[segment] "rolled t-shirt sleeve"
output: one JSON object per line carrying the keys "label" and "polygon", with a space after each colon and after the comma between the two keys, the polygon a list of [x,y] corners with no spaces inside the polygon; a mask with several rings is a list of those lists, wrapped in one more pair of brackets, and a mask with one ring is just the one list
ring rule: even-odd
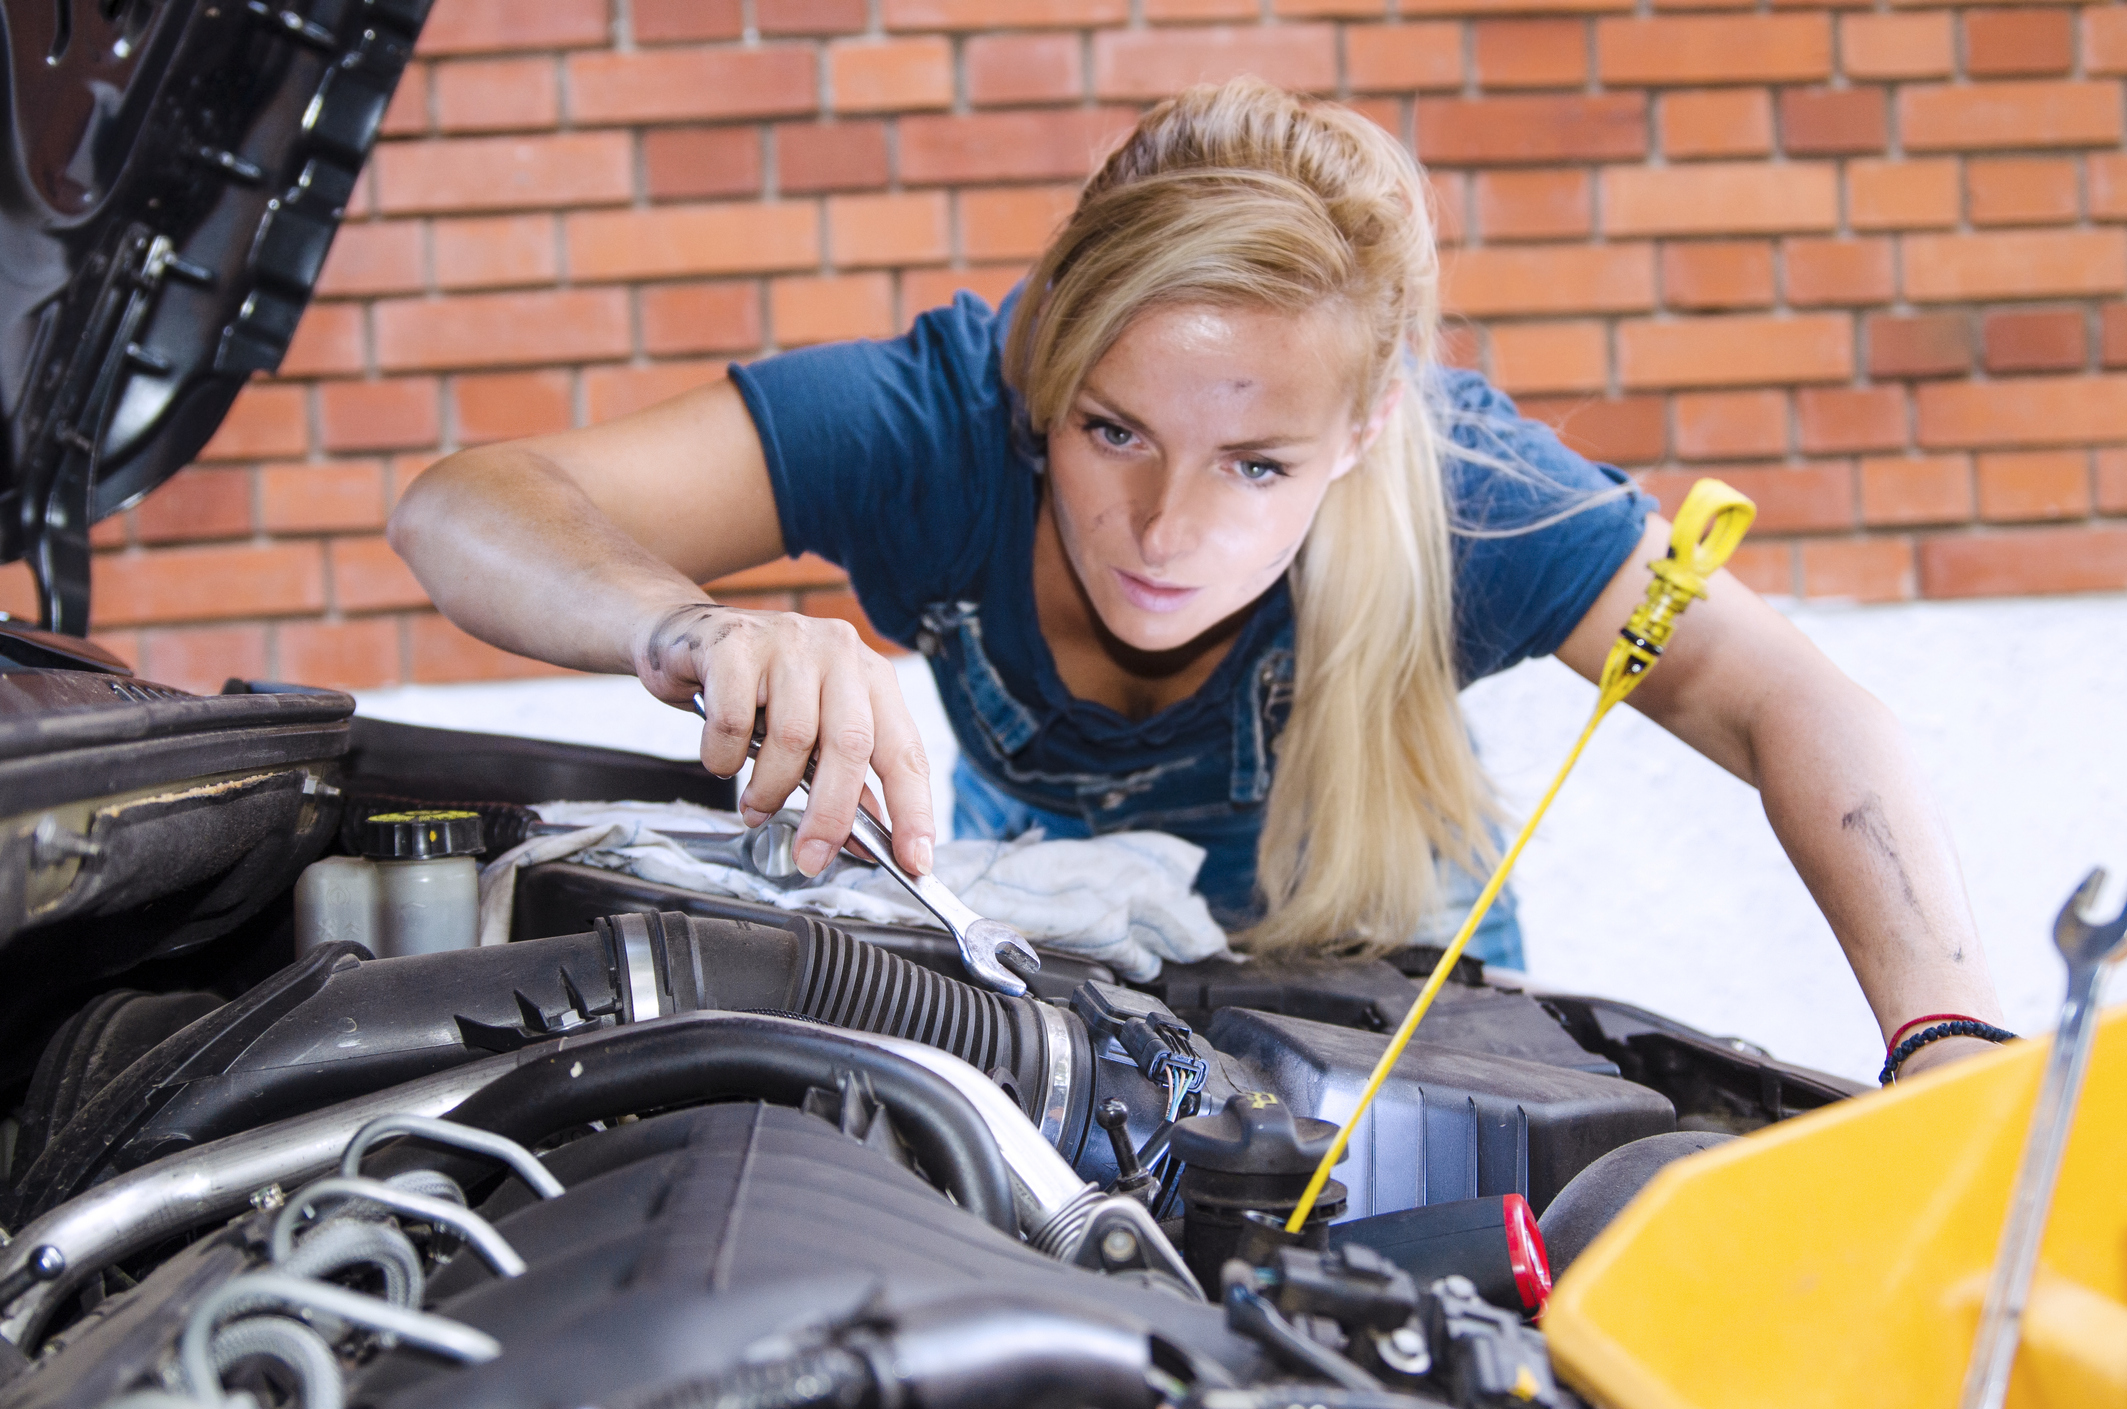
{"label": "rolled t-shirt sleeve", "polygon": [[997,504],[997,466],[1008,452],[1010,419],[997,366],[1001,318],[972,296],[962,293],[952,305],[921,315],[909,333],[896,339],[840,343],[796,351],[730,369],[760,437],[788,553],[813,552],[845,569],[872,624],[892,640],[913,643],[924,605],[964,591],[981,566]]}
{"label": "rolled t-shirt sleeve", "polygon": [[1521,416],[1511,400],[1471,372],[1445,371],[1434,382],[1434,414],[1448,435],[1450,456],[1443,468],[1453,529],[1458,667],[1463,684],[1559,649],[1632,553],[1656,504],[1618,468],[1589,461],[1563,445],[1549,427]]}

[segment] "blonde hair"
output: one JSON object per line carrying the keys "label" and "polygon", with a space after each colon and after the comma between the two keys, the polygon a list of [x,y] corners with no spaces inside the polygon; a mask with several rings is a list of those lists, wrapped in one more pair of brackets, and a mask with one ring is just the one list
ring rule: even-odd
{"label": "blonde hair", "polygon": [[1296,618],[1295,687],[1259,842],[1257,876],[1267,913],[1240,941],[1257,952],[1315,947],[1389,949],[1418,938],[1438,907],[1435,854],[1474,867],[1490,856],[1491,795],[1457,707],[1449,517],[1442,477],[1443,441],[1415,370],[1431,365],[1438,331],[1438,265],[1424,179],[1412,155],[1387,133],[1344,107],[1297,98],[1256,79],[1193,88],[1151,110],[1086,186],[1072,216],[1029,276],[1004,349],[1005,377],[1023,399],[1037,438],[1063,415],[1088,374],[1133,319],[1154,306],[1197,302],[1301,312],[1327,307],[1359,337],[1353,413],[1362,422],[1401,378],[1401,395],[1357,469],[1330,486],[1290,574]]}

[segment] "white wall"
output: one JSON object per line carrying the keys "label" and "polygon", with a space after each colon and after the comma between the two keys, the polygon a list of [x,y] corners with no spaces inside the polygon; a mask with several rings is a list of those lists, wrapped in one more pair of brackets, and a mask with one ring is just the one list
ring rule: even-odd
{"label": "white wall", "polygon": [[[1517,880],[1531,972],[1553,986],[1615,995],[1718,1032],[1745,1036],[1787,1059],[1870,1080],[1881,1060],[1880,1038],[1834,940],[1773,838],[1754,793],[1627,709],[1606,721],[1521,862]],[[2116,908],[2127,872],[2127,595],[1861,607],[1788,606],[1797,625],[1904,720],[1948,816],[1991,965],[2015,1029],[2034,1033],[2052,1026],[2064,978],[2050,939],[2053,915],[2088,868],[2104,863],[2116,874],[2099,909]],[[698,731],[693,717],[657,703],[629,679],[574,678],[364,692],[361,709],[378,717],[693,756]],[[1531,663],[1471,688],[1464,700],[1488,764],[1515,806],[1533,805],[1593,705],[1593,688],[1551,660]],[[899,673],[931,748],[942,817],[949,816],[950,736],[923,663],[909,658]]]}

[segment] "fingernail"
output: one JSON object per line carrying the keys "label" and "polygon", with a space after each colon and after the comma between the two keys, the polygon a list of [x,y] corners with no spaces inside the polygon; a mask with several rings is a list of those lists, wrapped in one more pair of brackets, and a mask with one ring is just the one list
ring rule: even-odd
{"label": "fingernail", "polygon": [[806,876],[816,876],[826,867],[833,853],[833,849],[829,843],[815,839],[803,843],[797,850],[796,857],[800,869]]}
{"label": "fingernail", "polygon": [[749,827],[758,827],[768,819],[770,814],[748,804],[741,807],[741,817]]}
{"label": "fingernail", "polygon": [[914,844],[916,864],[915,868],[918,875],[925,875],[930,873],[933,867],[934,849],[932,841],[928,838],[918,838]]}

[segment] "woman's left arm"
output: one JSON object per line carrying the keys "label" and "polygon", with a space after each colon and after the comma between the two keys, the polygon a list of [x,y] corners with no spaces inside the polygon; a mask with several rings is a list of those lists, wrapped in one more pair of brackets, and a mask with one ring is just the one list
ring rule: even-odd
{"label": "woman's left arm", "polygon": [[[1999,1026],[2001,1014],[1946,827],[1898,723],[1887,708],[1838,669],[1792,624],[1724,570],[1682,619],[1661,661],[1628,702],[1713,761],[1759,790],[1768,819],[1844,950],[1886,1039],[1909,1020],[1934,1012],[1962,1013]],[[1556,654],[1591,682],[1598,678],[1618,629],[1646,594],[1649,561],[1668,552],[1669,524],[1651,515],[1640,545]],[[1953,1038],[1929,1044],[1904,1063],[1905,1076],[1989,1047],[1979,1038]]]}

